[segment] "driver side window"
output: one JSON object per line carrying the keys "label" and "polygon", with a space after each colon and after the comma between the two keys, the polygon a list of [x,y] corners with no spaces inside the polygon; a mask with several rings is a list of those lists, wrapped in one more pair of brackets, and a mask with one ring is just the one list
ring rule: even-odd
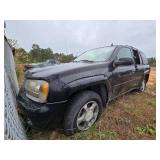
{"label": "driver side window", "polygon": [[132,58],[133,60],[133,56],[131,50],[128,48],[121,48],[118,53],[117,55],[117,59],[120,60],[122,58]]}

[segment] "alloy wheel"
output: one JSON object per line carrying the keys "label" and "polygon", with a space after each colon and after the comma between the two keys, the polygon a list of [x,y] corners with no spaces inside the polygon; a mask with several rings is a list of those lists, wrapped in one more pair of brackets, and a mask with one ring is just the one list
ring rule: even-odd
{"label": "alloy wheel", "polygon": [[81,109],[78,114],[77,119],[77,128],[82,131],[86,130],[92,126],[97,119],[99,112],[99,106],[97,102],[95,101],[90,101],[86,103]]}

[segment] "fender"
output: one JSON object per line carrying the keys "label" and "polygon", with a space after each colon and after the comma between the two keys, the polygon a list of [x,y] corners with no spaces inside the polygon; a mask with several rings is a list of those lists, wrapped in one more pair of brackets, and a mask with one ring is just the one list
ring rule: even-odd
{"label": "fender", "polygon": [[110,91],[111,86],[110,88],[110,83],[108,79],[108,78],[103,75],[97,75],[95,76],[89,77],[85,77],[71,82],[66,85],[65,88],[66,89],[68,90],[68,95],[67,93],[68,97],[69,97],[74,94],[82,90],[86,89],[90,87],[95,87],[93,86],[102,85],[100,86],[104,85],[106,90],[105,89],[106,93],[105,100],[103,101],[108,101],[106,100],[110,97],[111,89]]}

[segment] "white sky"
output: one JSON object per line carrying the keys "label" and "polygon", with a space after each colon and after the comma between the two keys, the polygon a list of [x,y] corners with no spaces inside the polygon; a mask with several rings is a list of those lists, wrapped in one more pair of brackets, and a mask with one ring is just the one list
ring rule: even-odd
{"label": "white sky", "polygon": [[72,53],[75,55],[79,54],[84,51],[90,49],[103,46],[110,45],[113,41],[113,44],[124,44],[133,46],[141,50],[145,53],[147,57],[151,57],[156,56],[156,21],[132,21],[134,20],[128,21],[111,21],[107,20],[103,21],[32,21],[11,21],[6,21],[6,32],[7,38],[15,39],[18,40],[18,47],[21,47],[28,51],[31,49],[33,43],[39,44],[40,48],[51,48],[55,52],[62,52],[66,54]]}

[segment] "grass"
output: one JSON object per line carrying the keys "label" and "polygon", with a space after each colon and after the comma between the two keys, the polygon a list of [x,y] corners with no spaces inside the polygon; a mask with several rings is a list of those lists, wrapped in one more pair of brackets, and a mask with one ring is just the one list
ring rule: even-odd
{"label": "grass", "polygon": [[149,127],[148,125],[144,127],[136,127],[135,130],[139,132],[141,134],[147,134],[152,135],[156,135],[156,131],[155,128],[151,127],[153,126]]}
{"label": "grass", "polygon": [[111,140],[120,139],[125,140],[130,139],[128,140],[139,139],[156,139],[156,69],[152,68],[149,80],[147,84],[147,88],[144,93],[133,92],[126,95],[120,97],[111,102],[106,108],[101,117],[99,121],[87,131],[76,134],[72,136],[66,136],[58,132],[53,131],[39,132],[32,129],[28,132],[27,132],[29,139],[47,139],[52,140],[52,139],[75,140],[90,140],[95,139],[102,140],[100,139]]}

